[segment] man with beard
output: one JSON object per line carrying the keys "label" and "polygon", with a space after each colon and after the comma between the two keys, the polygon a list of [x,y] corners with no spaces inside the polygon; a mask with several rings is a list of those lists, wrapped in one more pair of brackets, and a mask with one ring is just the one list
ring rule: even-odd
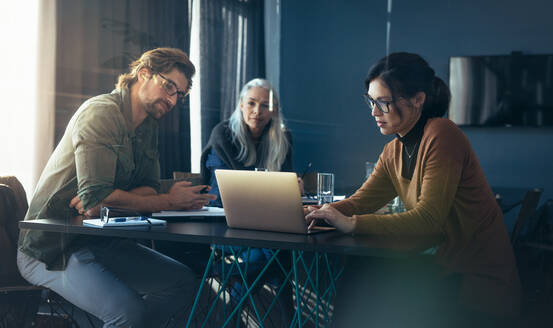
{"label": "man with beard", "polygon": [[[192,186],[186,181],[175,183],[167,194],[158,194],[160,173],[157,147],[158,139],[158,120],[170,111],[178,102],[182,102],[190,90],[195,69],[185,53],[178,49],[158,48],[146,52],[130,65],[130,72],[121,75],[113,92],[92,98],[83,103],[70,120],[63,137],[50,158],[40,178],[25,220],[48,219],[63,223],[77,215],[98,216],[101,206],[111,206],[143,212],[154,212],[162,210],[199,209],[215,196],[199,193],[204,186]],[[101,319],[106,327],[159,327],[192,300],[197,281],[188,267],[132,240],[30,230],[23,230],[19,237],[18,266],[23,277],[33,284],[50,288],[75,305]]]}

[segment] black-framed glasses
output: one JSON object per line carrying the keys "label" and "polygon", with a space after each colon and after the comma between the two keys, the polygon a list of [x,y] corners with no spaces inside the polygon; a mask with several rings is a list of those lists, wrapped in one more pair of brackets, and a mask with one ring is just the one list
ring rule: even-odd
{"label": "black-framed glasses", "polygon": [[389,113],[390,110],[389,105],[395,103],[393,99],[389,101],[372,99],[368,94],[363,94],[362,96],[367,104],[373,111],[376,106],[381,112],[385,113]]}
{"label": "black-framed glasses", "polygon": [[160,73],[156,73],[162,78],[161,85],[163,89],[164,89],[168,96],[172,96],[176,94],[177,94],[177,99],[180,104],[184,103],[184,100],[187,94],[187,92],[181,91],[179,91],[177,86],[175,82],[168,78],[167,78]]}

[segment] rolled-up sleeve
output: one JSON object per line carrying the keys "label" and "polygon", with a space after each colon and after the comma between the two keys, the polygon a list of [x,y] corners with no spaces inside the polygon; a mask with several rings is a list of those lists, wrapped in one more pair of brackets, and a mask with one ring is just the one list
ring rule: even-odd
{"label": "rolled-up sleeve", "polygon": [[122,143],[124,127],[117,108],[107,105],[90,105],[94,107],[83,111],[77,120],[72,135],[72,142],[74,150],[78,185],[78,195],[85,210],[92,208],[113,192],[118,159],[119,148],[124,147]]}

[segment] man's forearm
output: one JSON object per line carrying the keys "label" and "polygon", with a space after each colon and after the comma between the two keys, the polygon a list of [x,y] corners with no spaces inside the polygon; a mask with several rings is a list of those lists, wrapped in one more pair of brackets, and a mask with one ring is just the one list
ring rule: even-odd
{"label": "man's forearm", "polygon": [[157,195],[158,194],[154,188],[147,186],[143,186],[139,187],[129,190],[129,192],[135,194],[145,196]]}
{"label": "man's forearm", "polygon": [[129,192],[118,189],[115,190],[102,201],[102,205],[130,209],[142,212],[157,212],[163,210],[173,209],[174,206],[171,203],[167,194],[157,194],[153,188],[147,187],[140,187],[134,189]]}
{"label": "man's forearm", "polygon": [[206,187],[202,185],[194,186],[190,186],[190,182],[184,181],[179,181],[174,184],[167,194],[157,194],[153,188],[144,186],[128,191],[124,191],[120,189],[116,189],[112,192],[98,204],[91,208],[85,210],[82,206],[79,196],[74,197],[68,205],[77,209],[81,215],[85,213],[90,216],[98,216],[100,213],[100,205],[129,209],[142,212],[157,212],[163,210],[199,209],[206,205],[212,200],[216,199],[216,195],[200,192]]}

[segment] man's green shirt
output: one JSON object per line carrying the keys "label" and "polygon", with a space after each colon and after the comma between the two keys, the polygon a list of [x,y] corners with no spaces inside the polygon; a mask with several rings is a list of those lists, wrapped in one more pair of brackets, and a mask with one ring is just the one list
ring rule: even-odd
{"label": "man's green shirt", "polygon": [[[136,130],[133,129],[132,114],[129,90],[125,88],[92,98],[83,103],[71,119],[62,138],[50,158],[41,176],[27,213],[25,220],[48,219],[65,222],[78,214],[76,210],[68,207],[71,199],[78,195],[85,210],[89,209],[98,204],[116,189],[129,190],[142,186],[149,186],[159,191],[158,125],[156,120],[148,116]],[[36,230],[21,230],[18,246],[22,252],[45,263],[50,270],[63,270],[70,255],[74,250],[98,239],[81,235],[47,232]]]}

